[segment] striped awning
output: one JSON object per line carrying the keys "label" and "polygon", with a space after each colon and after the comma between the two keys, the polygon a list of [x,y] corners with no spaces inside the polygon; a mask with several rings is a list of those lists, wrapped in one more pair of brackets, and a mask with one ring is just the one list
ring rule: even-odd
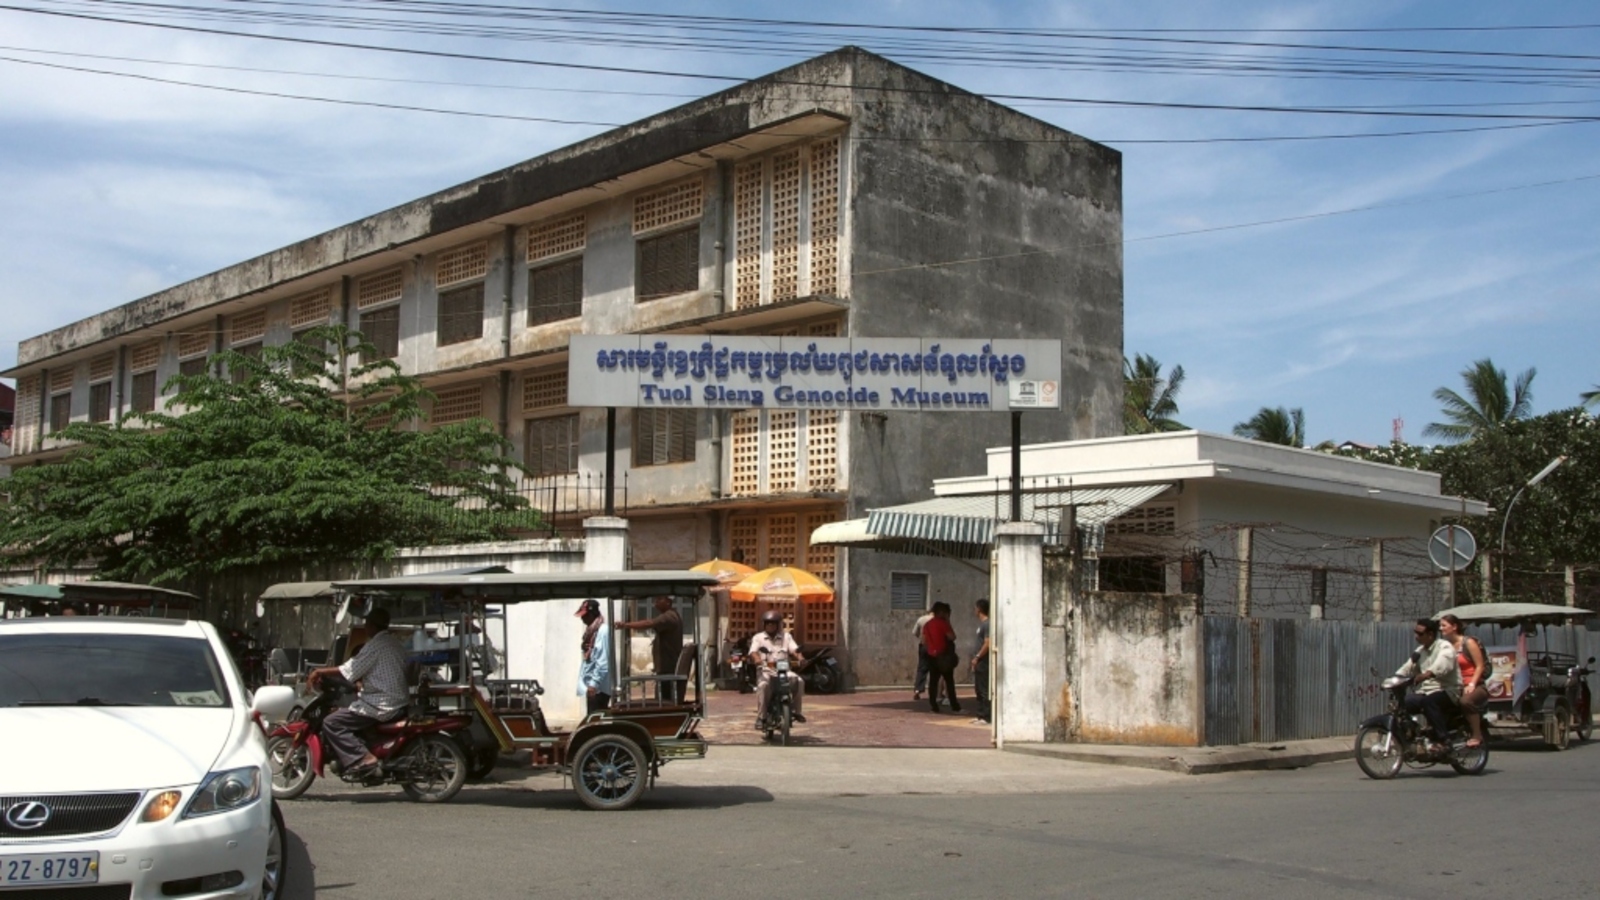
{"label": "striped awning", "polygon": [[[1009,493],[944,497],[869,511],[864,531],[882,538],[914,539],[941,543],[986,546],[992,545],[997,527],[1011,520]],[[1047,542],[1062,542],[1062,523],[1069,509],[1076,509],[1076,521],[1079,527],[1102,525],[1126,513],[1168,489],[1169,483],[1125,487],[1072,489],[1022,495],[1021,520],[1045,525]]]}

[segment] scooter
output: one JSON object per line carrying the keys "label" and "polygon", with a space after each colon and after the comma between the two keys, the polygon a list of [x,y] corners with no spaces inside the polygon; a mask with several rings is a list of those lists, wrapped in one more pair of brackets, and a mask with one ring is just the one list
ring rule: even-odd
{"label": "scooter", "polygon": [[1442,744],[1433,744],[1424,738],[1427,725],[1426,717],[1419,712],[1408,712],[1405,708],[1406,692],[1412,680],[1398,675],[1383,680],[1381,687],[1389,693],[1389,711],[1364,721],[1355,739],[1355,756],[1361,770],[1373,779],[1385,780],[1394,778],[1404,766],[1424,768],[1447,762],[1458,774],[1478,775],[1485,770],[1490,755],[1485,743],[1472,748],[1466,744],[1471,733],[1460,704],[1453,704],[1448,714],[1449,730]]}
{"label": "scooter", "polygon": [[437,710],[411,709],[405,715],[366,730],[361,735],[380,765],[361,774],[343,773],[323,741],[323,720],[342,705],[340,696],[354,689],[347,680],[332,674],[322,679],[317,696],[306,706],[300,719],[279,724],[269,732],[268,753],[272,768],[274,797],[292,800],[305,792],[314,780],[330,771],[349,783],[367,787],[398,783],[412,799],[421,802],[443,802],[453,797],[466,782],[472,767],[466,748],[473,719],[471,712],[439,714]]}

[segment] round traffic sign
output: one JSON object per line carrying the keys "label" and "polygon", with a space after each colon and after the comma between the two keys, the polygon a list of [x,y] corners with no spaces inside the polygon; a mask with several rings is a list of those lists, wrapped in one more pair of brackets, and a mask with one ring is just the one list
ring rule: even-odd
{"label": "round traffic sign", "polygon": [[1476,553],[1476,545],[1474,537],[1465,527],[1457,525],[1447,525],[1439,528],[1433,533],[1429,541],[1428,548],[1430,559],[1437,568],[1449,571],[1459,571],[1471,563]]}

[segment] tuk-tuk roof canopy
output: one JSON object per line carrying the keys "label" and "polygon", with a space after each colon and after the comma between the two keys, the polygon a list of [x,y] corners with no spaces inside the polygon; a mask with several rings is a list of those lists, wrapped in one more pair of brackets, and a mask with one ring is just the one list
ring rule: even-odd
{"label": "tuk-tuk roof canopy", "polygon": [[69,600],[79,600],[114,606],[146,606],[161,605],[173,608],[189,608],[198,602],[199,598],[192,594],[178,590],[147,585],[107,581],[90,581],[86,582],[70,582],[60,586],[63,598]]}
{"label": "tuk-tuk roof canopy", "polygon": [[30,600],[59,600],[63,597],[60,585],[48,584],[16,584],[14,585],[0,585],[0,597],[6,597]]}
{"label": "tuk-tuk roof canopy", "polygon": [[589,598],[669,596],[694,598],[720,582],[715,576],[700,572],[638,570],[454,576],[429,576],[341,581],[334,584],[336,589],[357,594],[377,593],[395,595],[426,593],[444,593],[496,603],[584,599]]}
{"label": "tuk-tuk roof canopy", "polygon": [[261,595],[261,600],[299,600],[315,598],[330,598],[338,594],[332,581],[314,581],[312,582],[295,582],[274,584],[265,589]]}
{"label": "tuk-tuk roof canopy", "polygon": [[1498,602],[1462,605],[1442,611],[1434,616],[1436,620],[1447,614],[1452,614],[1465,622],[1512,624],[1526,621],[1543,624],[1559,624],[1568,620],[1589,615],[1589,610],[1581,608],[1530,603]]}

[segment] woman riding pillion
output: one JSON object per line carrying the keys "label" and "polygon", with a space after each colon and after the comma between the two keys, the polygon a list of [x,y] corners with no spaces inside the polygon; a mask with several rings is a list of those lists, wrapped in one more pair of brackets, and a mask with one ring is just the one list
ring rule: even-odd
{"label": "woman riding pillion", "polygon": [[1449,732],[1447,709],[1444,704],[1457,702],[1461,689],[1461,682],[1454,645],[1440,636],[1438,623],[1430,619],[1418,619],[1413,627],[1418,646],[1408,661],[1397,670],[1396,675],[1411,679],[1413,685],[1405,700],[1406,709],[1412,712],[1421,711],[1427,719],[1434,741],[1447,742]]}
{"label": "woman riding pillion", "polygon": [[1454,614],[1446,614],[1440,617],[1440,630],[1443,637],[1454,649],[1462,687],[1460,702],[1471,732],[1468,747],[1478,747],[1483,741],[1481,709],[1488,699],[1488,692],[1484,680],[1489,670],[1486,652],[1478,639],[1465,634],[1462,621]]}

